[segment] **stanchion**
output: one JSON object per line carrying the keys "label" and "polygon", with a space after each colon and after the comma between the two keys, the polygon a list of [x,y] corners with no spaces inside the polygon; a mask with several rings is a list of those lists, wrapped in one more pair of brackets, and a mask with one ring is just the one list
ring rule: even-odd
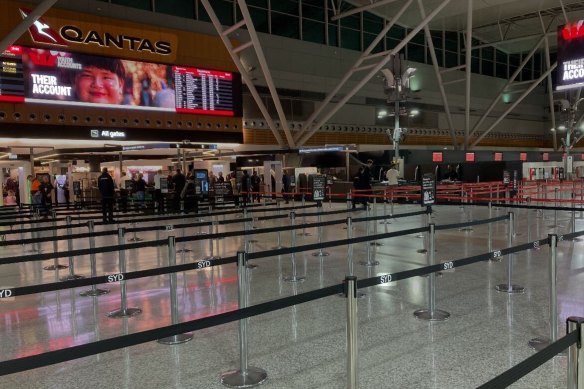
{"label": "stanchion", "polygon": [[[29,253],[35,253],[40,254],[42,251],[40,247],[40,243],[36,242],[31,245],[31,248],[26,252]],[[33,216],[34,225],[32,222],[31,225],[36,228],[40,227],[39,222],[40,218],[39,211],[38,209],[35,209]],[[40,237],[40,232],[38,232],[35,228],[35,230],[31,232],[31,238],[36,239],[34,238],[39,239]]]}
{"label": "stanchion", "polygon": [[349,191],[347,194],[347,208],[348,210],[352,208],[352,191]]}
{"label": "stanchion", "polygon": [[[177,276],[176,272],[169,273],[169,283],[171,303],[171,320],[173,325],[179,323],[178,303],[177,292]],[[167,345],[173,345],[185,343],[191,340],[193,337],[193,333],[183,333],[174,335],[160,339],[156,342]],[[174,236],[168,236],[168,247],[169,267],[176,266],[176,242]]]}
{"label": "stanchion", "polygon": [[[277,234],[277,246],[272,247],[272,249],[281,249],[286,247],[281,244],[281,231],[278,231]],[[278,201],[277,206],[277,215],[280,216],[281,214],[280,208],[280,204]]]}
{"label": "stanchion", "polygon": [[[370,267],[379,265],[378,261],[372,259],[371,246],[369,242],[365,242],[366,246],[367,261],[361,261],[360,263],[361,265]],[[370,212],[369,208],[367,205],[366,210],[366,236],[369,237],[370,235],[370,220],[369,222]]]}
{"label": "stanchion", "polygon": [[[376,199],[377,199],[375,195],[373,199],[374,217],[377,217],[378,215],[377,208],[376,203],[377,205]],[[374,229],[373,234],[376,235],[377,235],[378,231],[377,222],[376,219],[373,223],[373,227]],[[372,246],[382,246],[384,245],[383,243],[376,241],[375,241],[368,243]]]}
{"label": "stanchion", "polygon": [[[69,274],[59,280],[66,281],[84,278],[84,276],[75,274],[74,269],[74,257],[70,255],[68,259]],[[66,216],[67,232],[67,242],[68,250],[70,253],[73,249],[72,234],[72,230],[71,226],[72,222],[71,216]]]}
{"label": "stanchion", "polygon": [[554,191],[554,207],[556,208],[554,211],[554,221],[552,225],[548,225],[548,228],[554,228],[558,227],[558,209],[557,211],[558,203],[558,188],[555,188]]}
{"label": "stanchion", "polygon": [[128,241],[133,242],[138,242],[143,240],[143,239],[138,237],[135,228],[136,230],[136,223],[137,222],[133,221],[130,223],[133,229],[134,229],[132,238],[128,239]]}
{"label": "stanchion", "polygon": [[[306,278],[297,276],[297,268],[296,263],[295,252],[292,252],[291,255],[292,275],[283,277],[283,280],[289,282],[303,282]],[[294,249],[296,246],[296,234],[294,229],[295,223],[295,213],[290,211],[291,227],[292,225],[291,234],[291,247]]]}
{"label": "stanchion", "polygon": [[345,281],[346,310],[347,318],[346,330],[347,350],[347,389],[358,389],[358,337],[358,329],[357,296],[357,278],[354,276],[346,276]]}
{"label": "stanchion", "polygon": [[[388,190],[384,189],[383,204],[383,215],[386,216],[387,216],[387,201],[388,203],[387,195],[387,191]],[[391,224],[391,220],[389,219],[385,219],[383,220],[382,220],[378,223],[381,224],[385,225],[387,224]],[[393,214],[389,215],[392,216],[392,215]]]}
{"label": "stanchion", "polygon": [[297,234],[299,236],[311,236],[312,234],[306,231],[305,224],[306,226],[306,218],[305,213],[306,215],[305,206],[305,195],[306,194],[302,193],[302,208],[303,206],[302,221],[303,227],[302,231]]}
{"label": "stanchion", "polygon": [[[508,262],[508,279],[506,284],[500,284],[495,287],[496,290],[500,292],[505,292],[511,294],[517,294],[525,292],[525,288],[521,286],[515,285],[512,284],[513,266],[513,254],[508,254],[507,258]],[[509,216],[508,243],[508,247],[512,247],[513,237],[514,214],[510,211]]]}
{"label": "stanchion", "polygon": [[[84,291],[80,293],[80,296],[89,297],[87,296],[93,297],[103,295],[108,293],[111,291],[108,289],[98,289],[96,285],[92,284],[90,290]],[[94,225],[94,220],[88,221],[89,241],[89,246],[90,250],[94,250],[95,246]],[[90,256],[91,276],[92,278],[97,276],[96,265],[96,254],[92,252]]]}
{"label": "stanchion", "polygon": [[[414,316],[418,319],[432,321],[442,321],[446,320],[450,317],[450,313],[435,308],[435,285],[436,273],[430,273],[428,279],[428,293],[429,305],[428,309],[421,309],[414,312]],[[434,223],[429,223],[429,248],[428,265],[430,266],[435,265],[435,257],[434,253],[435,241],[435,227]]]}
{"label": "stanchion", "polygon": [[[491,252],[492,250],[492,223],[488,223],[488,251]],[[492,204],[489,200],[488,207],[489,219],[493,218],[492,217]]]}
{"label": "stanchion", "polygon": [[[312,256],[319,257],[323,258],[322,257],[328,256],[331,254],[329,252],[323,251],[322,246],[321,248],[320,246],[319,251],[312,253]],[[322,244],[323,226],[319,225],[318,229],[318,241],[319,245],[323,245]],[[321,211],[322,213],[322,204],[320,204],[318,216],[318,224],[322,223]]]}
{"label": "stanchion", "polygon": [[208,238],[209,244],[209,251],[210,255],[209,256],[204,258],[204,260],[211,260],[220,259],[220,257],[214,255],[214,240],[212,236],[213,234],[213,230],[214,222],[212,222],[212,223],[209,227],[209,240]]}
{"label": "stanchion", "polygon": [[[56,218],[56,213],[53,209],[52,214],[52,235],[54,240],[53,241],[53,251],[55,255],[58,253],[58,242],[56,238],[57,238],[57,230],[56,225],[57,227]],[[59,270],[61,269],[65,269],[68,267],[65,265],[59,264],[58,259],[59,258],[54,258],[54,261],[52,265],[45,266],[43,269],[49,271]]]}
{"label": "stanchion", "polygon": [[568,350],[567,367],[567,389],[579,389],[584,388],[584,349],[583,345],[584,341],[584,318],[578,317],[569,317],[567,320],[567,332],[571,333],[575,331],[579,333],[578,341],[570,346]]}
{"label": "stanchion", "polygon": [[[187,243],[185,242],[184,242],[181,248],[175,251],[178,253],[182,253],[182,257],[181,257],[184,264],[184,256],[187,252],[188,253],[193,251],[187,247]],[[185,227],[181,228],[181,237],[184,238],[185,236]]]}
{"label": "stanchion", "polygon": [[[248,220],[247,222],[248,216],[247,208],[244,208],[244,229],[247,230],[248,230]],[[249,234],[249,238],[247,238],[248,235],[246,234],[246,242],[251,244],[259,242],[257,240],[253,239],[253,234]],[[254,227],[253,224],[254,219],[255,218],[251,217],[251,221],[250,225],[251,227],[249,230],[252,231]]]}
{"label": "stanchion", "polygon": [[557,252],[558,236],[555,234],[550,234],[548,237],[550,241],[549,259],[548,263],[549,273],[549,303],[550,309],[549,314],[550,336],[548,339],[538,338],[531,339],[528,343],[529,346],[537,351],[540,351],[557,340],[558,317],[557,304]]}
{"label": "stanchion", "polygon": [[[106,315],[111,318],[117,318],[130,317],[135,316],[142,313],[142,310],[139,308],[131,308],[127,307],[127,299],[126,282],[124,278],[124,274],[126,273],[126,264],[125,251],[123,248],[119,250],[119,274],[115,276],[120,280],[120,285],[121,307],[118,309],[110,312]],[[118,245],[124,245],[125,241],[125,228],[118,228]]]}
{"label": "stanchion", "polygon": [[[267,378],[267,372],[260,368],[249,366],[248,361],[248,345],[247,330],[248,318],[239,320],[239,339],[240,365],[238,370],[233,370],[226,372],[221,375],[221,383],[226,386],[232,388],[245,388],[254,387],[263,383]],[[248,294],[246,281],[247,277],[245,263],[246,265],[246,256],[245,252],[238,251],[237,255],[238,259],[238,287],[239,309],[243,309],[247,307],[247,296]]]}
{"label": "stanchion", "polygon": [[[416,250],[417,254],[418,253],[424,254],[428,252],[427,245],[428,247],[429,229],[428,232],[424,233],[422,232],[418,235],[415,237],[420,238],[424,238],[424,248]],[[431,221],[431,208],[432,207],[428,206],[426,216],[425,225],[423,226],[427,227],[430,225]]]}

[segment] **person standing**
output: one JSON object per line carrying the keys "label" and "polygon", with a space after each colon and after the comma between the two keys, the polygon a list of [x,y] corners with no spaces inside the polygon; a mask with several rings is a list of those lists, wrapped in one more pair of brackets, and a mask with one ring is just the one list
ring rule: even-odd
{"label": "person standing", "polygon": [[134,186],[136,197],[137,200],[140,207],[145,207],[144,200],[145,202],[146,183],[144,179],[143,180],[143,175],[142,173],[138,173],[136,177],[135,186]]}
{"label": "person standing", "polygon": [[115,189],[114,183],[112,177],[108,174],[107,168],[103,167],[101,176],[98,179],[98,188],[102,197],[101,203],[102,207],[102,214],[104,223],[114,223],[113,214],[113,208]]}
{"label": "person standing", "polygon": [[180,169],[176,169],[176,174],[172,178],[172,182],[174,193],[174,207],[176,212],[180,212],[180,208],[181,194],[186,182],[186,177],[182,174]]}
{"label": "person standing", "polygon": [[388,182],[388,185],[393,187],[398,185],[399,172],[396,168],[395,164],[392,164],[386,173],[386,178]]}
{"label": "person standing", "polygon": [[164,212],[164,200],[161,189],[161,180],[165,178],[163,174],[161,169],[160,168],[154,176],[154,186],[155,192],[154,190],[155,203],[157,206],[159,214],[160,213]]}
{"label": "person standing", "polygon": [[41,193],[41,201],[43,212],[45,217],[48,217],[49,210],[52,206],[52,192],[54,188],[52,184],[48,175],[42,177],[42,181],[39,188]]}
{"label": "person standing", "polygon": [[223,176],[223,172],[219,171],[221,172],[218,172],[217,183],[224,183],[225,181],[224,177]]}
{"label": "person standing", "polygon": [[257,173],[258,172],[254,170],[251,179],[251,189],[253,193],[253,197],[252,197],[255,201],[257,198],[258,204],[260,201],[260,188],[261,180]]}
{"label": "person standing", "polygon": [[250,184],[250,179],[249,174],[247,170],[243,170],[243,175],[241,179],[241,184],[240,184],[242,196],[243,206],[245,207],[247,206],[247,202],[249,198]]}
{"label": "person standing", "polygon": [[40,182],[37,177],[32,175],[28,175],[27,178],[30,183],[30,189],[31,201],[33,209],[39,209],[40,206],[42,202],[42,194],[40,190]]}
{"label": "person standing", "polygon": [[127,213],[128,197],[128,190],[126,186],[126,172],[122,172],[121,174],[119,187],[120,199],[120,207],[123,213]]}
{"label": "person standing", "polygon": [[17,204],[20,204],[19,184],[17,180],[13,177],[10,175],[8,175],[6,180],[5,187],[7,192],[9,191],[13,191],[16,197],[16,200]]}

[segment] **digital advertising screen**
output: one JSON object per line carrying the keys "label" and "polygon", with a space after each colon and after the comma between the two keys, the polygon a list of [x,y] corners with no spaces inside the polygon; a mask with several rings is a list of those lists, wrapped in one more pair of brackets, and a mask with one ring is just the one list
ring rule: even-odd
{"label": "digital advertising screen", "polygon": [[584,85],[584,21],[582,20],[577,22],[569,23],[563,26],[558,27],[557,41],[558,45],[557,50],[557,61],[558,65],[557,69],[556,88],[557,91],[580,87]]}
{"label": "digital advertising screen", "polygon": [[119,59],[115,58],[17,46],[12,46],[0,56],[2,61],[2,71],[0,75],[0,102],[28,102],[74,106],[132,109],[206,115],[229,116],[242,117],[241,98],[241,82],[239,74],[221,71]]}

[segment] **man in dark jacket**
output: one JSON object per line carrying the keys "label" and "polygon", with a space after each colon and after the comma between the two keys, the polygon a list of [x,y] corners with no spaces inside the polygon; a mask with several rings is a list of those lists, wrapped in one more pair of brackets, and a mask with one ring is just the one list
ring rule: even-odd
{"label": "man in dark jacket", "polygon": [[102,197],[102,207],[103,223],[114,223],[113,214],[113,210],[114,196],[115,192],[114,183],[112,177],[108,173],[107,168],[103,168],[101,176],[98,179],[98,187]]}
{"label": "man in dark jacket", "polygon": [[176,169],[176,174],[172,178],[172,183],[174,191],[174,204],[175,212],[180,212],[180,208],[181,194],[185,186],[186,182],[186,177],[182,174],[180,169]]}

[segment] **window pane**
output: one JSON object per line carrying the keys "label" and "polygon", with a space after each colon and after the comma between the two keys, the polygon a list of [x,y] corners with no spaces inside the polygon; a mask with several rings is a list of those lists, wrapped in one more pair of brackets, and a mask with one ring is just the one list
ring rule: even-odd
{"label": "window pane", "polygon": [[481,49],[482,51],[481,56],[482,54],[482,59],[486,60],[490,60],[490,61],[494,60],[494,51],[493,47],[485,47]]}
{"label": "window pane", "polygon": [[496,53],[496,62],[502,63],[503,64],[507,64],[508,59],[508,55],[505,53],[501,51],[497,50]]}
{"label": "window pane", "polygon": [[378,34],[383,29],[384,25],[382,18],[372,14],[368,13],[364,13],[363,18],[363,30],[370,33],[374,34]]}
{"label": "window pane", "polygon": [[194,18],[194,1],[190,0],[156,0],[155,4],[155,8],[156,12],[158,12],[172,15],[190,18]]}
{"label": "window pane", "polygon": [[423,63],[424,61],[424,50],[425,50],[424,46],[413,44],[412,45],[411,43],[407,45],[408,60]]}
{"label": "window pane", "polygon": [[[216,1],[212,3],[213,8],[222,25],[226,26],[230,26],[234,24],[234,12],[233,3],[229,1],[219,0],[221,1]],[[205,7],[200,7],[203,8]]]}
{"label": "window pane", "polygon": [[268,16],[268,11],[266,10],[255,8],[250,7],[249,9],[252,20],[256,31],[265,33],[269,33]]}
{"label": "window pane", "polygon": [[295,39],[299,39],[299,21],[298,17],[276,13],[272,12],[272,34],[278,35]]}
{"label": "window pane", "polygon": [[361,30],[360,21],[360,14],[355,14],[353,15],[347,16],[341,19],[340,18],[341,26],[341,27],[345,27],[357,30]]}
{"label": "window pane", "polygon": [[445,67],[447,68],[454,67],[458,66],[458,58],[457,53],[446,51],[445,54],[445,62],[446,60]]}
{"label": "window pane", "polygon": [[483,75],[492,76],[494,75],[494,63],[491,61],[487,61],[483,60],[482,63],[482,73]]}
{"label": "window pane", "polygon": [[325,15],[323,5],[323,1],[319,0],[320,5],[316,6],[308,4],[306,0],[302,0],[302,17],[314,20],[323,21],[324,23]]}
{"label": "window pane", "polygon": [[431,35],[434,46],[438,49],[442,49],[443,47],[442,31],[431,31]]}
{"label": "window pane", "polygon": [[355,30],[345,28],[341,28],[341,47],[348,49],[361,51],[360,38],[360,32]]}
{"label": "window pane", "polygon": [[475,73],[480,74],[480,60],[477,58],[473,58],[475,57],[471,58],[471,72]]}
{"label": "window pane", "polygon": [[303,40],[317,43],[326,44],[325,37],[325,27],[324,23],[316,22],[304,19],[303,18],[302,24],[303,22]]}
{"label": "window pane", "polygon": [[425,38],[424,33],[425,32],[421,31],[414,36],[410,42],[413,43],[421,45],[424,45],[425,43]]}
{"label": "window pane", "polygon": [[509,61],[511,65],[516,66],[518,67],[521,61],[520,56],[520,54],[511,54],[509,57]]}
{"label": "window pane", "polygon": [[[246,2],[248,6],[254,6],[261,7],[267,9],[268,7],[268,0],[247,0]],[[167,0],[162,0],[165,1]]]}
{"label": "window pane", "polygon": [[507,71],[507,66],[506,64],[496,63],[496,77],[506,79],[508,78]]}
{"label": "window pane", "polygon": [[338,46],[338,37],[337,32],[338,34],[338,28],[336,24],[329,24],[328,27],[328,32],[329,46],[339,47]]}
{"label": "window pane", "polygon": [[[364,50],[369,47],[369,46],[377,36],[377,35],[368,34],[364,33],[364,45],[363,50]],[[384,46],[383,41],[382,39],[375,47],[371,53],[375,53],[380,52],[384,50]]]}
{"label": "window pane", "polygon": [[389,37],[397,39],[403,39],[405,36],[405,29],[399,26],[394,25],[389,31],[387,35]]}
{"label": "window pane", "polygon": [[390,38],[386,38],[386,43],[387,49],[392,49],[396,47],[400,42],[400,40]]}
{"label": "window pane", "polygon": [[[437,49],[435,49],[435,51],[437,59],[438,66],[442,67],[443,65],[443,50]],[[432,60],[430,51],[428,48],[427,60],[428,64],[432,64]]]}
{"label": "window pane", "polygon": [[532,78],[532,70],[528,68],[524,68],[521,73],[521,80],[524,81],[531,80]]}
{"label": "window pane", "polygon": [[272,11],[280,12],[294,15],[298,16],[299,9],[298,0],[277,0],[271,2],[271,7]]}
{"label": "window pane", "polygon": [[111,3],[129,7],[141,9],[146,10],[151,10],[151,7],[150,0],[112,0]]}

